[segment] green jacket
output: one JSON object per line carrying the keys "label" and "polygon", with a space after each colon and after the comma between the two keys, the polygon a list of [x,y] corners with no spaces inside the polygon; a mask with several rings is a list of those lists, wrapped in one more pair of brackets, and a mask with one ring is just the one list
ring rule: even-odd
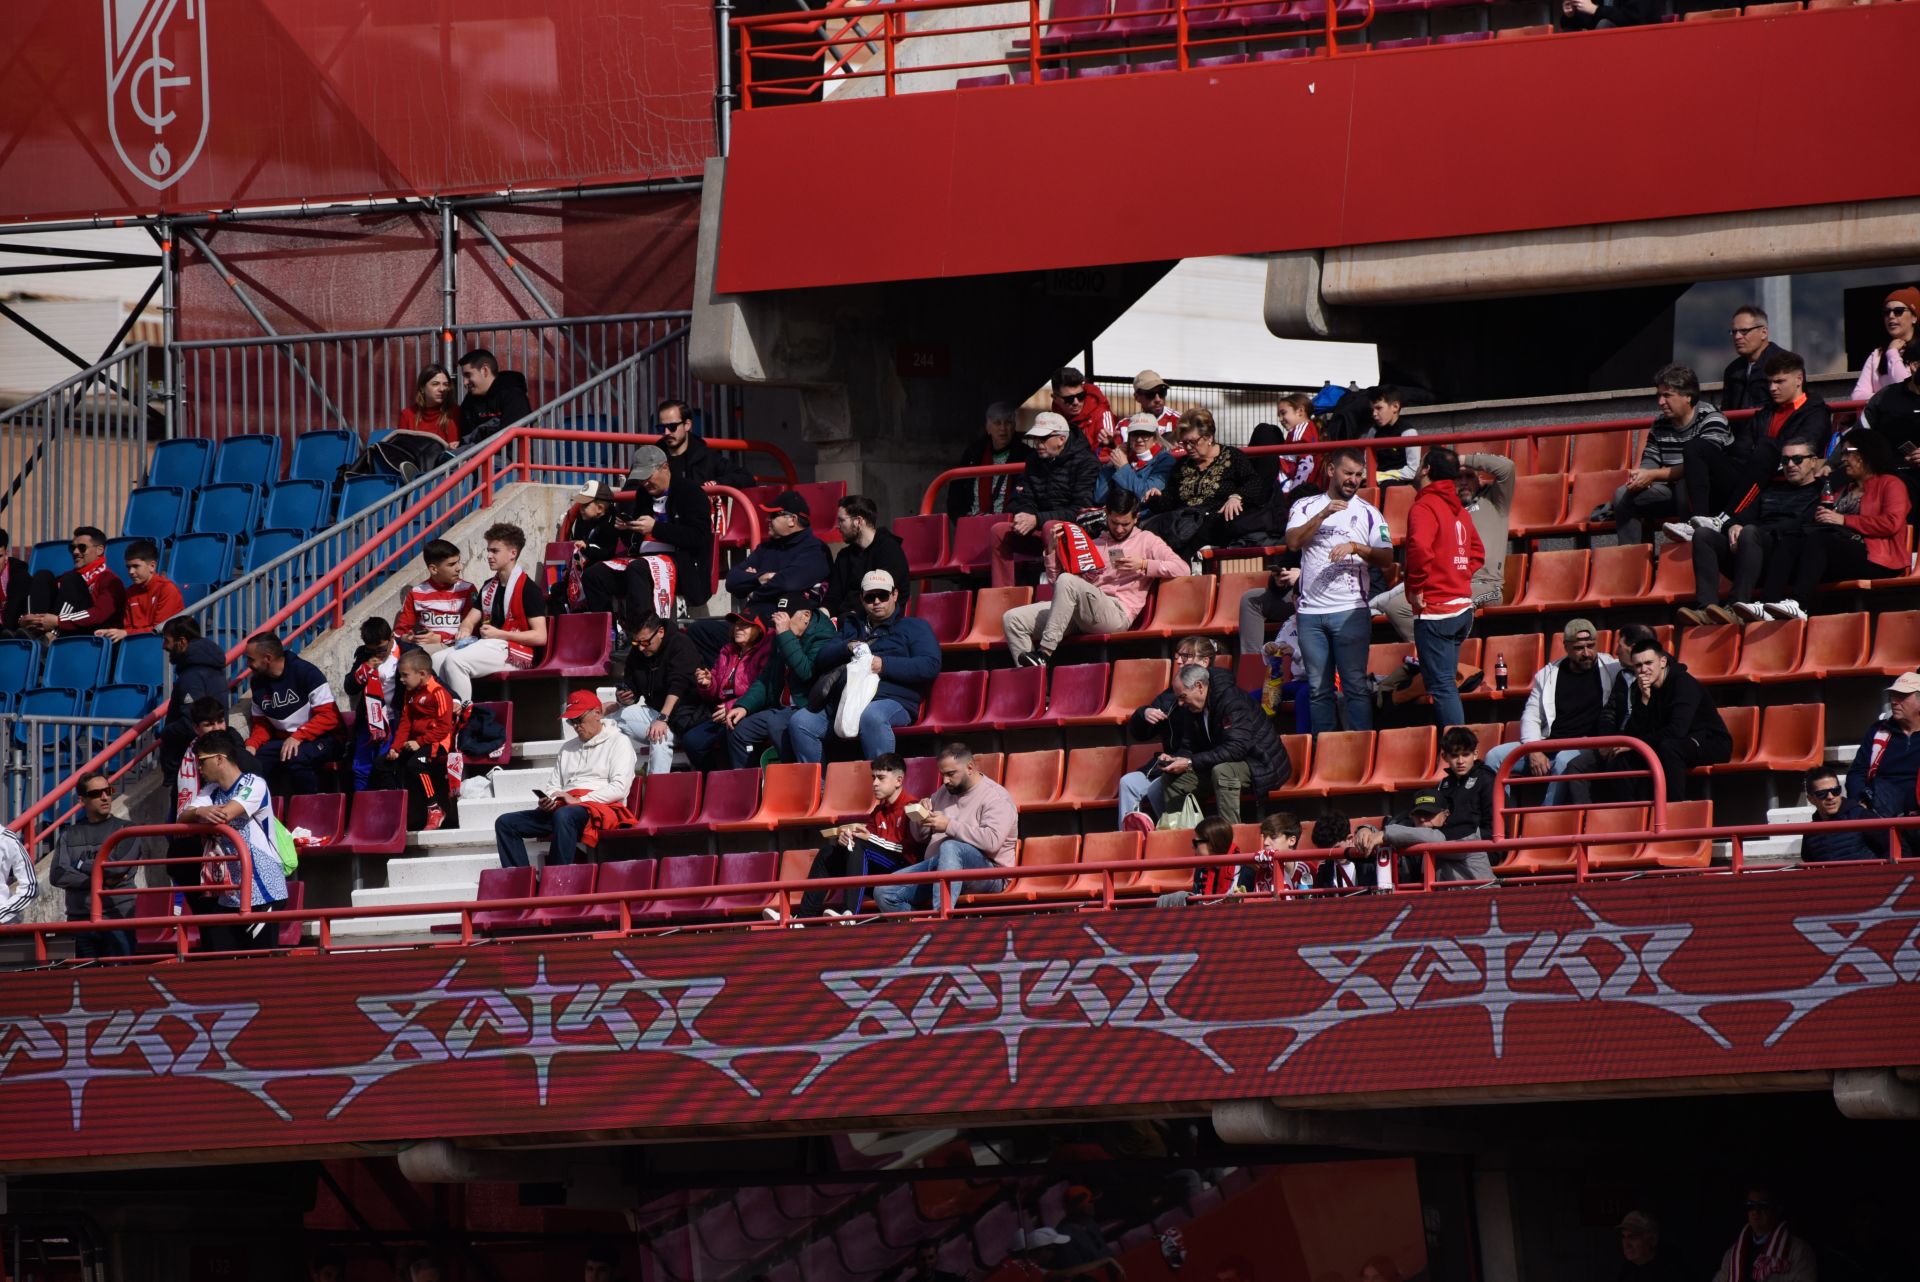
{"label": "green jacket", "polygon": [[789,690],[794,707],[806,708],[806,694],[816,676],[814,657],[839,634],[825,611],[815,610],[804,635],[797,637],[784,629],[775,635],[773,651],[756,680],[735,705],[749,713],[785,706]]}

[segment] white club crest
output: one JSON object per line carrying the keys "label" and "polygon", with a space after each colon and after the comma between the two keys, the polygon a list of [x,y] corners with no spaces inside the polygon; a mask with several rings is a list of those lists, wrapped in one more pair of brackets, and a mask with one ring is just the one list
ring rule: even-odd
{"label": "white club crest", "polygon": [[116,152],[133,175],[154,189],[168,189],[194,164],[204,147],[210,122],[205,0],[103,0],[109,128]]}

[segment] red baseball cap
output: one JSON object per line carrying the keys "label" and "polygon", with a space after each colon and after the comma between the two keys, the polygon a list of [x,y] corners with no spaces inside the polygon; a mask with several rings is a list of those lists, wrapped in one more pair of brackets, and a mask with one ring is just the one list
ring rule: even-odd
{"label": "red baseball cap", "polygon": [[563,719],[569,721],[588,713],[601,711],[603,706],[597,694],[591,690],[581,689],[571,694],[564,708]]}

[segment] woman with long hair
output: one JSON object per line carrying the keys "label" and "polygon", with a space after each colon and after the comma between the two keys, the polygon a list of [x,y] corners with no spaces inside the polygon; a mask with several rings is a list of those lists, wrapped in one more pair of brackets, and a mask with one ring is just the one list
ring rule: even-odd
{"label": "woman with long hair", "polygon": [[424,366],[416,377],[412,403],[401,409],[395,429],[381,440],[370,444],[360,458],[343,470],[343,476],[397,474],[405,483],[438,466],[459,442],[459,415],[451,377],[446,368],[436,363]]}
{"label": "woman with long hair", "polygon": [[1908,572],[1912,560],[1908,540],[1909,494],[1896,473],[1897,462],[1887,438],[1869,429],[1856,428],[1846,433],[1830,463],[1841,475],[1829,481],[1796,557],[1791,547],[1777,545],[1768,563],[1767,580],[1761,596],[1771,599],[1765,614],[1780,619],[1807,618],[1805,607],[1819,583],[1898,576]]}

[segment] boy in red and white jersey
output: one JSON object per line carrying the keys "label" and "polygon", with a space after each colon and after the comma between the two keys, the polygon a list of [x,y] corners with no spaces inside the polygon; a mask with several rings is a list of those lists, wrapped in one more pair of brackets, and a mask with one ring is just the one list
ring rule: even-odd
{"label": "boy in red and white jersey", "polygon": [[461,622],[477,603],[478,590],[461,576],[463,565],[459,548],[447,540],[435,539],[426,546],[422,556],[429,572],[426,581],[407,588],[393,625],[394,634],[399,640],[415,644],[430,652],[454,644]]}

